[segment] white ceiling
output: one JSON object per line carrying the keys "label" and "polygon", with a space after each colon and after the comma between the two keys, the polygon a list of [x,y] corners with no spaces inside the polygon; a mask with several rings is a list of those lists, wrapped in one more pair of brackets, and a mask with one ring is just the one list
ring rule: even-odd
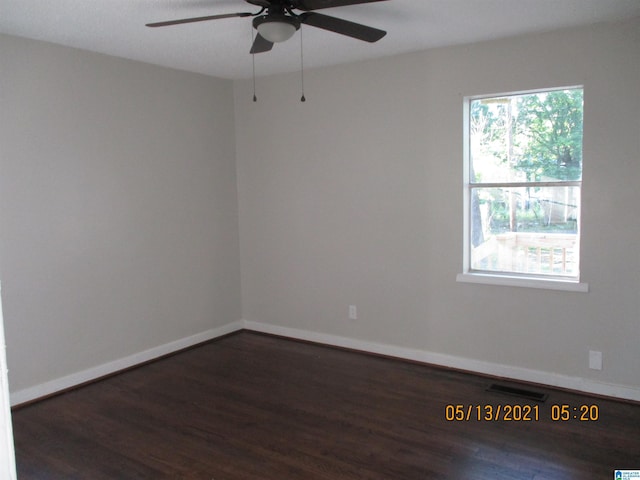
{"label": "white ceiling", "polygon": [[[234,18],[151,29],[145,23],[191,17],[237,12],[257,12],[258,8],[241,0],[0,0],[0,32],[36,39],[164,66],[231,79],[248,78],[252,75],[251,44],[251,18]],[[443,46],[470,42],[640,16],[640,0],[389,0],[373,3],[321,10],[322,13],[387,30],[387,36],[372,44],[308,26],[303,26],[304,58],[305,69],[379,57]],[[300,33],[288,41],[274,46],[271,52],[256,55],[256,74],[263,75],[293,71],[300,67]]]}

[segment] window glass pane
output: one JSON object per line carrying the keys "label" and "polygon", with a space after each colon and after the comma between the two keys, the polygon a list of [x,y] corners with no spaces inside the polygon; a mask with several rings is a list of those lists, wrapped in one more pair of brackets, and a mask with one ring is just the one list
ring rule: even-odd
{"label": "window glass pane", "polygon": [[549,187],[532,186],[516,188],[471,188],[471,237],[470,268],[474,270],[574,277],[578,277],[579,247],[578,222],[580,210],[580,188],[571,186]]}
{"label": "window glass pane", "polygon": [[470,183],[546,182],[557,181],[575,181],[581,179],[582,161],[583,89],[569,89],[518,95],[478,99],[470,102],[469,130],[470,147]]}

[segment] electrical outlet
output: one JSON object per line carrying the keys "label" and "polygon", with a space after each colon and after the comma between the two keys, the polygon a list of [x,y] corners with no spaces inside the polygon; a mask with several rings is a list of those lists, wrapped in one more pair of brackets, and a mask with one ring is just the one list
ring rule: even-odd
{"label": "electrical outlet", "polygon": [[591,369],[598,370],[602,370],[602,362],[603,364],[602,356],[602,352],[598,351],[589,351],[589,368]]}
{"label": "electrical outlet", "polygon": [[357,318],[357,309],[356,305],[349,305],[348,313],[349,317],[349,319],[354,320],[358,319]]}

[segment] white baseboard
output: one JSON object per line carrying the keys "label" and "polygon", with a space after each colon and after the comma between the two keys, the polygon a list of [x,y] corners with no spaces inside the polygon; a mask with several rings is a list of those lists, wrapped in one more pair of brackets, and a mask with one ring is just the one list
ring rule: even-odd
{"label": "white baseboard", "polygon": [[252,321],[242,320],[235,322],[149,349],[139,353],[31,387],[10,393],[10,401],[12,406],[38,399],[140,364],[212,339],[243,329],[356,350],[430,364],[453,368],[500,377],[552,386],[594,394],[635,401],[640,401],[640,388],[631,386],[604,383],[579,377],[575,377],[459,357],[415,349],[286,327]]}
{"label": "white baseboard", "polygon": [[243,329],[243,321],[237,321],[162,345],[107,363],[21,390],[10,393],[10,401],[12,406],[18,405],[27,402],[53,394],[67,389],[143,363],[216,338]]}
{"label": "white baseboard", "polygon": [[373,342],[285,327],[245,320],[243,324],[245,329],[265,333],[340,347],[415,361],[516,380],[529,382],[578,391],[590,394],[602,395],[627,400],[640,401],[640,388],[631,386],[604,383],[588,379],[517,367],[470,359],[426,351]]}

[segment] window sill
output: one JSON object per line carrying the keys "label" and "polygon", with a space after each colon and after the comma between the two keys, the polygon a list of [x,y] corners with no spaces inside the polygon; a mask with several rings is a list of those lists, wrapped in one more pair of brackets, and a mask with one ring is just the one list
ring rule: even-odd
{"label": "window sill", "polygon": [[462,273],[457,275],[456,282],[490,285],[519,287],[576,292],[585,293],[589,291],[589,285],[586,283],[582,283],[574,281],[557,279],[547,279],[527,277],[522,277],[476,273]]}

